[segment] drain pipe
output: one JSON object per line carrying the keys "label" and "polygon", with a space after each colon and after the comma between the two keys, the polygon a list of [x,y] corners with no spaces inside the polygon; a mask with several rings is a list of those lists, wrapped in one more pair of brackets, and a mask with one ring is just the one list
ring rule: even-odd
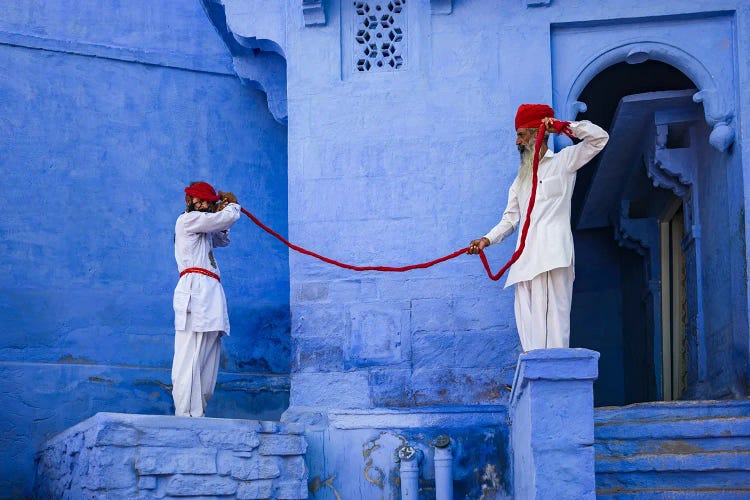
{"label": "drain pipe", "polygon": [[397,455],[400,462],[400,474],[401,500],[418,500],[418,495],[419,463],[421,456],[420,452],[412,446],[408,445],[404,445],[398,449]]}
{"label": "drain pipe", "polygon": [[434,443],[435,450],[434,457],[436,500],[453,500],[452,458],[451,441],[448,435],[443,434],[435,438]]}

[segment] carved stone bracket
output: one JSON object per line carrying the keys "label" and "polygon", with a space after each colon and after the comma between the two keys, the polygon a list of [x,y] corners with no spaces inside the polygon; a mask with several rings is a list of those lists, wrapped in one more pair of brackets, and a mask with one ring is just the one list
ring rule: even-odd
{"label": "carved stone bracket", "polygon": [[[684,197],[689,189],[693,182],[693,171],[689,164],[692,157],[679,150],[670,150],[657,147],[656,151],[648,152],[645,161],[647,168],[647,175],[651,180],[654,187],[658,187],[670,190],[678,197]],[[686,161],[676,161],[676,156]]]}
{"label": "carved stone bracket", "polygon": [[[696,239],[700,237],[700,225],[695,216],[696,204],[691,188],[694,185],[697,173],[696,153],[693,147],[667,148],[669,126],[678,123],[689,126],[691,120],[684,121],[679,115],[673,112],[656,113],[656,134],[652,148],[647,149],[644,158],[648,176],[654,186],[672,191],[677,196],[683,199],[685,226],[685,237],[682,245],[684,249]],[[691,127],[687,132],[693,131]]]}
{"label": "carved stone bracket", "polygon": [[622,200],[620,209],[619,220],[613,221],[614,233],[614,237],[620,247],[626,248],[634,251],[640,255],[646,257],[643,262],[646,267],[646,275],[650,279],[655,278],[659,268],[658,260],[660,256],[657,252],[652,252],[651,249],[659,247],[659,231],[657,219],[651,218],[630,218],[629,215],[630,200]]}
{"label": "carved stone bracket", "polygon": [[647,255],[651,248],[658,245],[658,234],[655,220],[650,218],[632,219],[628,216],[630,200],[622,200],[619,218],[613,225],[615,229],[615,238],[619,246],[630,249],[643,256]]}
{"label": "carved stone bracket", "polygon": [[266,94],[269,111],[279,123],[286,123],[288,114],[287,107],[286,78],[286,60],[276,54],[260,52],[256,54],[247,54],[233,58],[235,72],[243,83],[251,88],[262,91]]}
{"label": "carved stone bracket", "polygon": [[269,110],[277,121],[285,124],[287,119],[286,69],[285,46],[286,14],[284,2],[267,2],[240,0],[201,0],[206,12],[232,54],[235,71],[243,84],[266,93]]}
{"label": "carved stone bracket", "polygon": [[304,23],[305,26],[322,26],[326,25],[325,9],[324,0],[302,0],[302,11]]}
{"label": "carved stone bracket", "polygon": [[706,121],[713,127],[709,139],[710,144],[719,151],[725,151],[734,142],[735,136],[735,132],[734,128],[731,124],[733,117],[733,112],[724,112],[710,113],[708,108],[715,108],[714,102],[720,100],[720,96],[716,96],[717,91],[713,88],[698,91],[693,97],[693,101],[697,103],[703,103],[706,107]]}
{"label": "carved stone bracket", "polygon": [[431,10],[432,15],[448,15],[452,13],[453,6],[452,4],[453,0],[430,0]]}

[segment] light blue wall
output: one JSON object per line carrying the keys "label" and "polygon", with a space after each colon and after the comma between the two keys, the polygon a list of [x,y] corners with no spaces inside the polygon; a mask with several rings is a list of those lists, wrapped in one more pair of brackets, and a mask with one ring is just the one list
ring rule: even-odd
{"label": "light blue wall", "polygon": [[[298,6],[288,2],[286,44],[288,70],[290,233],[293,239],[333,257],[355,263],[408,264],[447,254],[486,232],[499,220],[517,165],[512,122],[517,105],[523,102],[552,102],[563,118],[575,118],[571,102],[597,72],[626,58],[623,46],[640,41],[660,44],[652,55],[682,70],[707,92],[703,103],[710,126],[727,119],[737,140],[726,153],[714,152],[710,169],[733,180],[728,204],[715,209],[722,219],[746,202],[742,158],[747,156],[742,117],[750,107],[741,82],[748,81],[745,30],[749,6],[744,2],[719,0],[672,3],[583,1],[576,4],[555,0],[548,2],[497,3],[478,1],[453,2],[450,15],[438,15],[432,11],[445,2],[409,1],[401,18],[403,67],[397,71],[358,72],[357,16],[352,2],[326,1],[326,26],[303,26]],[[290,260],[294,348],[291,405],[359,407],[503,403],[519,347],[512,312],[512,292],[486,280],[477,258],[465,256],[436,268],[402,275],[353,275],[293,254]],[[717,241],[732,242],[732,287],[724,286],[715,296],[733,322],[714,342],[717,347],[731,340],[738,385],[723,376],[722,386],[746,386],[748,351],[744,237],[737,227]],[[488,253],[496,267],[506,260],[515,242],[515,236]],[[698,392],[703,397],[717,397],[718,391],[708,390]],[[728,307],[730,296],[743,305],[736,309]],[[744,215],[737,213],[735,224],[746,225]],[[610,338],[622,336],[618,325]],[[705,33],[705,44],[695,34]]]}
{"label": "light blue wall", "polygon": [[[513,82],[517,43],[513,30],[500,29],[498,6],[490,2],[461,2],[450,16],[431,16],[429,2],[407,2],[400,28],[406,33],[404,69],[364,75],[356,70],[353,2],[329,2],[327,26],[300,29],[292,12],[287,32],[290,163],[289,228],[294,240],[338,259],[363,264],[403,265],[429,260],[466,246],[471,239],[481,236],[498,221],[517,162],[511,118],[520,101],[550,101],[546,86],[524,87]],[[503,403],[507,398],[519,344],[513,320],[512,291],[486,279],[478,257],[463,256],[432,269],[401,274],[351,274],[296,255],[290,256],[294,350],[292,405],[365,407]],[[512,250],[513,241],[488,251],[492,263],[498,268]],[[330,356],[310,357],[325,348]]]}
{"label": "light blue wall", "polygon": [[[134,4],[115,2],[25,2],[4,10],[0,27],[0,161],[7,210],[0,223],[3,287],[0,312],[5,331],[0,340],[0,377],[5,381],[0,396],[0,495],[28,495],[33,481],[33,455],[42,440],[100,411],[171,414],[170,371],[173,349],[172,291],[177,279],[173,250],[173,223],[184,207],[182,188],[192,180],[205,179],[222,189],[231,190],[258,216],[285,232],[287,196],[286,127],[277,123],[268,111],[265,94],[245,87],[229,70],[230,56],[197,1]],[[207,412],[211,416],[277,419],[288,402],[289,341],[288,268],[286,251],[243,218],[232,231],[233,244],[217,254],[229,305],[232,335],[225,341],[218,390]]]}

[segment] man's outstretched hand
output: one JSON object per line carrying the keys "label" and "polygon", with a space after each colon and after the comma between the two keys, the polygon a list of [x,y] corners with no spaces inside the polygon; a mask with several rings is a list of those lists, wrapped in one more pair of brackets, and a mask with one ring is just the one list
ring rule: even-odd
{"label": "man's outstretched hand", "polygon": [[469,247],[467,252],[470,254],[477,254],[486,247],[490,245],[490,241],[485,237],[481,237],[483,238],[473,240],[470,242]]}
{"label": "man's outstretched hand", "polygon": [[232,203],[239,204],[237,197],[233,193],[229,192],[225,192],[219,191],[220,201],[218,210],[223,210],[228,204]]}

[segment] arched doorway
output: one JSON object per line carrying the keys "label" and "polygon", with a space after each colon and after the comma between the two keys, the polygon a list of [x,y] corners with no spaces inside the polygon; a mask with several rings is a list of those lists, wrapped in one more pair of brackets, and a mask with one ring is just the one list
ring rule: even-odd
{"label": "arched doorway", "polygon": [[586,85],[577,100],[588,106],[576,119],[588,119],[607,128],[612,136],[608,147],[594,162],[579,172],[573,203],[573,224],[577,265],[571,321],[571,346],[592,348],[601,352],[600,376],[595,387],[595,405],[620,405],[646,401],[704,397],[710,384],[706,372],[707,344],[724,342],[720,333],[707,341],[706,307],[714,314],[727,315],[718,298],[731,296],[731,289],[707,287],[704,278],[705,272],[732,272],[720,262],[731,262],[730,247],[701,239],[701,221],[708,216],[719,230],[718,215],[725,221],[729,213],[710,195],[727,190],[727,178],[708,165],[718,163],[708,144],[710,129],[704,124],[702,107],[691,100],[697,86],[677,68],[655,60],[637,64],[617,63],[601,71]]}

